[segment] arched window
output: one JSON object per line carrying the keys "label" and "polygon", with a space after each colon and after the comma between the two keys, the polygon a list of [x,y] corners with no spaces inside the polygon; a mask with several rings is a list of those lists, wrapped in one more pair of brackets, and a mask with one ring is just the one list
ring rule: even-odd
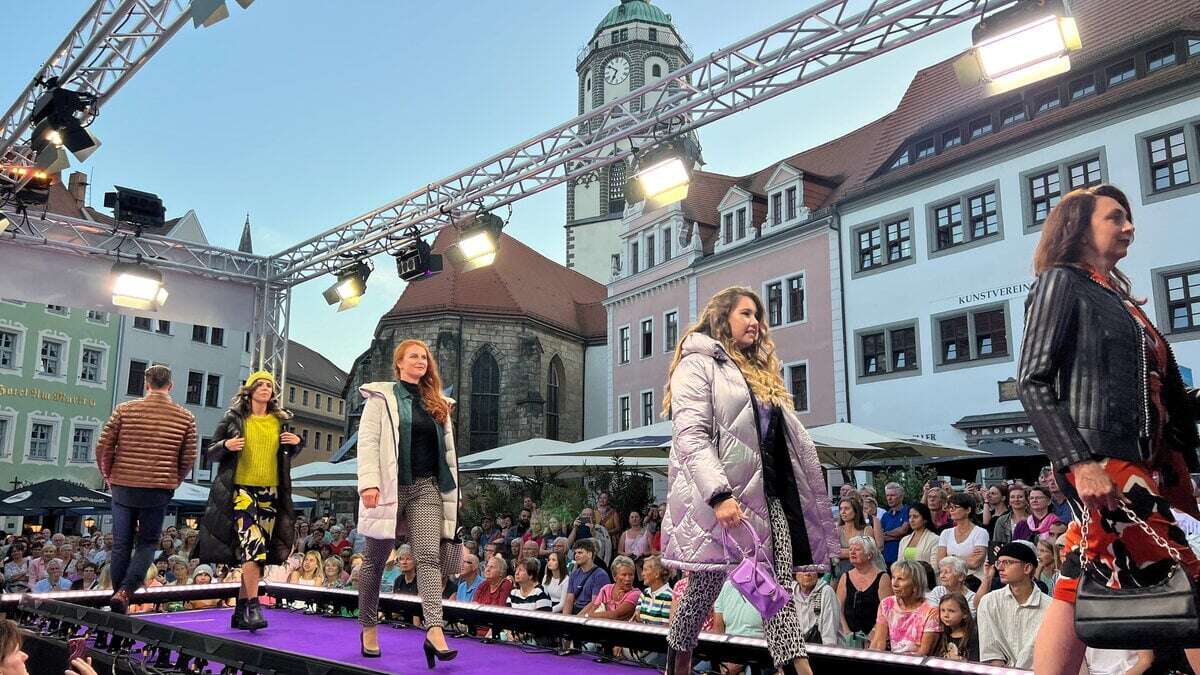
{"label": "arched window", "polygon": [[624,189],[626,178],[626,167],[623,161],[614,164],[609,167],[610,176],[609,193],[609,213],[623,213],[626,202]]}
{"label": "arched window", "polygon": [[563,380],[562,363],[556,355],[551,362],[547,377],[547,384],[545,404],[545,438],[553,440],[559,440],[559,416],[561,408],[561,391],[560,387]]}
{"label": "arched window", "polygon": [[653,64],[651,69],[651,73],[652,77],[656,78],[660,78],[662,75],[662,69],[660,64]]}
{"label": "arched window", "polygon": [[498,432],[500,385],[500,371],[494,357],[485,350],[476,358],[471,371],[470,452],[476,452],[498,447]]}

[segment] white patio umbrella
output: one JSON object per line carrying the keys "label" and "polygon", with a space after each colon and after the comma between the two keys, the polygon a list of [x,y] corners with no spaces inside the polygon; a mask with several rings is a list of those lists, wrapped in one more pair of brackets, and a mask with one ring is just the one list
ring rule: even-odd
{"label": "white patio umbrella", "polygon": [[877,430],[849,423],[836,423],[808,429],[815,442],[822,438],[826,443],[818,443],[818,452],[823,462],[843,468],[850,468],[868,461],[913,458],[983,456],[987,453],[966,447]]}
{"label": "white patio umbrella", "polygon": [[327,462],[313,462],[293,468],[291,474],[293,488],[324,489],[339,487],[357,487],[357,458],[337,463]]}

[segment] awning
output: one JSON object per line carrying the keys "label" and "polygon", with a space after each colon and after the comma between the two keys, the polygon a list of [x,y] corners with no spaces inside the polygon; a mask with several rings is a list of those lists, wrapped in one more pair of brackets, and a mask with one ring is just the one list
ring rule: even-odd
{"label": "awning", "polygon": [[[171,506],[202,507],[207,504],[211,488],[195,483],[183,482],[175,491],[169,503]],[[316,503],[313,499],[293,494],[293,504],[298,505],[308,506]]]}
{"label": "awning", "polygon": [[293,488],[324,489],[339,487],[356,487],[358,482],[357,464],[359,460],[355,459],[339,462],[312,462],[293,468],[291,474]]}
{"label": "awning", "polygon": [[85,486],[58,479],[51,479],[0,494],[0,515],[33,515],[55,511],[91,512],[97,510],[109,510],[111,506],[111,499],[109,495]]}

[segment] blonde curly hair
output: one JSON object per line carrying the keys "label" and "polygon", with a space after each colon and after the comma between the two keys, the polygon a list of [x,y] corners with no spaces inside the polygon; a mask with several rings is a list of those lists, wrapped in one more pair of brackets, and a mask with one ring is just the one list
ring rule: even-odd
{"label": "blonde curly hair", "polygon": [[[682,346],[687,337],[694,333],[701,333],[717,340],[734,363],[738,366],[755,398],[760,402],[768,402],[781,406],[792,406],[792,398],[785,385],[781,375],[782,367],[764,317],[764,306],[760,298],[752,289],[742,286],[733,286],[720,291],[709,300],[696,323],[685,331],[679,340],[669,370],[663,398],[662,417],[669,417],[671,404],[671,377],[682,358]],[[758,337],[754,345],[743,349],[735,344],[729,322],[729,317],[743,297],[751,299],[755,306],[755,316],[759,324]]]}

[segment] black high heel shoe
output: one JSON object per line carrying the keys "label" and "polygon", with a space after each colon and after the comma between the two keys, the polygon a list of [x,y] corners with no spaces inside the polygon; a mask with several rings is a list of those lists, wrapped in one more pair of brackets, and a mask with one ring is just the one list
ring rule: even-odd
{"label": "black high heel shoe", "polygon": [[379,658],[381,655],[381,649],[368,650],[365,646],[365,638],[362,632],[360,632],[360,644],[362,656],[366,658]]}
{"label": "black high heel shoe", "polygon": [[427,637],[426,638],[423,644],[423,648],[429,670],[435,668],[435,657],[437,661],[449,661],[454,659],[458,653],[456,649],[437,650]]}

